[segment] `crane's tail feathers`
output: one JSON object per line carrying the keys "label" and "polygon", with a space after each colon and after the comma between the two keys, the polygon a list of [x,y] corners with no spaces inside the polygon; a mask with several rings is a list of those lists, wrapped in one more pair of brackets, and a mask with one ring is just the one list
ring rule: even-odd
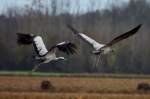
{"label": "crane's tail feathers", "polygon": [[17,43],[21,45],[23,45],[21,44],[27,45],[31,44],[33,40],[33,36],[29,34],[17,33]]}

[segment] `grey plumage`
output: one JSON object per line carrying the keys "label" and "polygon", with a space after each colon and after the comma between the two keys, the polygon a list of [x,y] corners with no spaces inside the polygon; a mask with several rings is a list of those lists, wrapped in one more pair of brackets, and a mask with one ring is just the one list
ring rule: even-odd
{"label": "grey plumage", "polygon": [[142,25],[140,24],[134,28],[130,30],[127,32],[126,32],[119,36],[115,38],[109,42],[105,44],[101,44],[88,36],[83,33],[82,33],[77,30],[72,26],[70,24],[66,24],[69,29],[76,35],[81,39],[86,42],[94,48],[94,49],[93,53],[97,55],[106,54],[113,51],[111,47],[113,45],[119,42],[120,41],[121,41],[135,34],[139,30]]}
{"label": "grey plumage", "polygon": [[[64,41],[53,46],[48,50],[47,49],[43,41],[41,36],[31,34],[17,33],[17,41],[19,45],[28,45],[33,44],[34,49],[37,54],[37,56],[35,58],[40,65],[44,63],[49,63],[50,61],[54,61],[63,60],[66,58],[62,57],[56,57],[56,54],[57,50],[61,51],[67,54],[67,55],[71,55],[77,52],[76,51],[77,48],[75,44],[68,41]],[[35,70],[36,67],[37,70],[37,68],[36,66],[33,70]],[[38,66],[39,68],[39,65]]]}

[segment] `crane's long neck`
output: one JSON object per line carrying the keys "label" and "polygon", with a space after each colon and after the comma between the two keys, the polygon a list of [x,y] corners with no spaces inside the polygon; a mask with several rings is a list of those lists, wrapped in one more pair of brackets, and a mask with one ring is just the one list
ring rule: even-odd
{"label": "crane's long neck", "polygon": [[55,59],[56,61],[61,60],[65,60],[65,58],[63,57],[56,57]]}
{"label": "crane's long neck", "polygon": [[101,51],[100,50],[96,50],[92,52],[93,54],[97,55],[101,53]]}

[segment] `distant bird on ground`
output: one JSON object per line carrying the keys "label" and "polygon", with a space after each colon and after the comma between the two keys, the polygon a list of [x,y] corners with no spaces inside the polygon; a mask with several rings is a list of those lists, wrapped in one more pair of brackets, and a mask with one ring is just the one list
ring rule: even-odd
{"label": "distant bird on ground", "polygon": [[[97,61],[98,60],[99,60],[101,54],[106,54],[110,52],[114,52],[113,51],[112,47],[111,49],[112,45],[113,45],[119,42],[120,41],[125,39],[133,35],[134,34],[140,29],[141,25],[141,24],[137,26],[129,31],[115,38],[109,42],[105,44],[101,44],[93,39],[84,34],[80,32],[74,28],[72,27],[74,26],[72,26],[68,24],[67,23],[67,27],[76,35],[84,41],[88,43],[90,45],[95,49],[93,52],[94,54],[98,55]],[[97,66],[97,63],[96,64]]]}
{"label": "distant bird on ground", "polygon": [[76,48],[77,48],[75,44],[68,41],[65,41],[57,44],[53,46],[48,50],[47,49],[43,41],[41,36],[31,34],[17,33],[17,41],[19,45],[28,45],[33,44],[34,49],[37,55],[35,57],[36,61],[37,59],[38,65],[33,68],[32,71],[35,71],[41,64],[48,63],[52,61],[66,60],[65,59],[64,57],[56,57],[56,51],[59,50],[67,54],[67,55],[74,54],[76,52]]}

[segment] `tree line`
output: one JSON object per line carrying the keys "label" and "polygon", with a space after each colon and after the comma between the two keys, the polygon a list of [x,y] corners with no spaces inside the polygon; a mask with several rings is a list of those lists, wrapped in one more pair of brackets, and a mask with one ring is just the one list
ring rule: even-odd
{"label": "tree line", "polygon": [[[0,70],[31,70],[35,63],[32,56],[34,54],[32,46],[18,46],[16,42],[16,32],[29,33],[33,33],[42,36],[48,48],[59,42],[66,40],[76,43],[78,47],[77,54],[72,56],[67,56],[60,52],[56,53],[59,55],[63,55],[69,59],[67,61],[58,63],[54,62],[44,65],[40,67],[40,71],[55,72],[68,72],[72,73],[83,72],[94,73],[92,72],[107,73],[135,73],[150,74],[150,48],[149,44],[150,40],[150,28],[149,30],[150,22],[150,5],[144,0],[132,0],[125,6],[120,7],[112,5],[111,9],[99,10],[94,11],[90,10],[85,13],[81,13],[71,14],[67,10],[62,13],[57,12],[62,10],[57,6],[61,4],[65,9],[70,9],[70,1],[61,0],[61,3],[58,3],[58,0],[51,0],[51,5],[43,10],[43,6],[40,2],[35,0],[31,7],[25,5],[23,14],[19,8],[8,8],[7,13],[0,15],[0,66]],[[134,36],[127,39],[119,43],[114,46],[115,52],[108,55],[103,56],[103,58],[100,62],[97,68],[94,68],[93,65],[95,61],[95,56],[91,54],[92,50],[91,47],[78,38],[66,27],[65,23],[68,23],[72,25],[80,31],[102,43],[106,43],[111,40],[118,35],[127,31],[139,24],[142,24],[142,28]]]}

